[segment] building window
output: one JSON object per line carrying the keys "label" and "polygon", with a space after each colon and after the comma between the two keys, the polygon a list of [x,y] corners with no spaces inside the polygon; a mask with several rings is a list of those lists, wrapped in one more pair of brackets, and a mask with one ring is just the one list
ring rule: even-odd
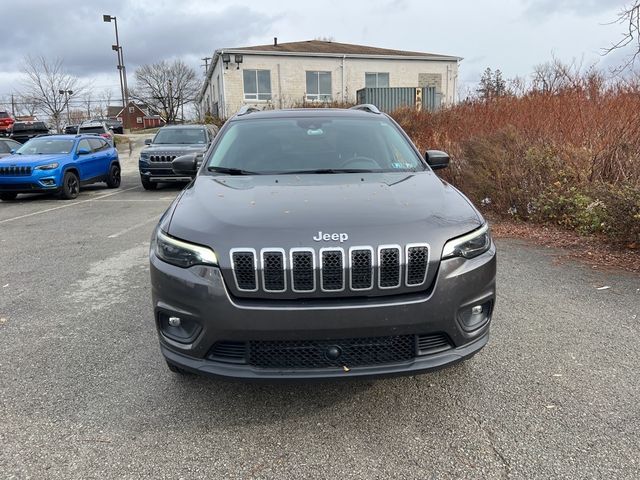
{"label": "building window", "polygon": [[389,73],[385,72],[373,72],[371,73],[365,73],[365,87],[370,88],[389,87]]}
{"label": "building window", "polygon": [[134,113],[134,107],[130,107],[128,108],[129,112],[130,113]]}
{"label": "building window", "polygon": [[332,89],[331,72],[307,71],[306,74],[306,99],[313,101],[332,101]]}
{"label": "building window", "polygon": [[137,116],[136,121],[138,124],[142,124],[143,123],[143,119],[142,117],[138,117]]}
{"label": "building window", "polygon": [[272,100],[270,70],[243,70],[244,92],[244,100]]}

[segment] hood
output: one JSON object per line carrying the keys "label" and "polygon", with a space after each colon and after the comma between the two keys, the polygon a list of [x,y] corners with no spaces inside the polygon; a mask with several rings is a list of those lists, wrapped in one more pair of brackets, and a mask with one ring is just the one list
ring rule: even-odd
{"label": "hood", "polygon": [[[356,174],[225,176],[199,175],[176,202],[172,217],[166,219],[162,226],[171,235],[192,242],[209,246],[218,252],[221,266],[226,268],[230,264],[228,252],[232,248],[248,247],[257,249],[271,247],[291,248],[296,247],[327,247],[374,246],[386,244],[429,243],[433,253],[441,252],[444,244],[448,239],[464,234],[480,226],[484,220],[460,192],[440,179],[431,171],[415,173],[390,173]],[[325,233],[347,234],[340,240],[317,241],[313,238],[323,237]]]}
{"label": "hood", "polygon": [[143,149],[142,152],[147,154],[168,153],[184,152],[186,153],[195,152],[199,152],[204,151],[208,146],[204,144],[151,144]]}
{"label": "hood", "polygon": [[13,154],[6,157],[0,158],[0,166],[36,166],[58,161],[67,157],[69,154],[50,154],[28,155],[21,155]]}

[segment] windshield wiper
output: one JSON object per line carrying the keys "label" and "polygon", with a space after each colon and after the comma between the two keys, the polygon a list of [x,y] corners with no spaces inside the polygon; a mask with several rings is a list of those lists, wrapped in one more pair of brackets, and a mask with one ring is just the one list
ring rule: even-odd
{"label": "windshield wiper", "polygon": [[323,168],[325,169],[314,169],[293,171],[289,171],[279,172],[281,174],[327,174],[350,173],[373,173],[375,170],[365,169],[351,169],[347,168],[343,169]]}
{"label": "windshield wiper", "polygon": [[231,175],[256,175],[258,172],[254,172],[236,168],[223,167],[217,166],[211,166],[207,167],[208,172],[209,171],[228,174]]}

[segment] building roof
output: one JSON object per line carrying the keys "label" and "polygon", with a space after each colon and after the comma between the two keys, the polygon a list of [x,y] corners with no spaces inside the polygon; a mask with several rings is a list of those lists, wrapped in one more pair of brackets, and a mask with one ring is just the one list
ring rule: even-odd
{"label": "building roof", "polygon": [[313,53],[357,55],[403,56],[447,57],[449,56],[422,52],[408,51],[376,47],[319,40],[309,40],[305,41],[293,42],[235,48],[234,50],[242,50],[249,51],[301,53]]}

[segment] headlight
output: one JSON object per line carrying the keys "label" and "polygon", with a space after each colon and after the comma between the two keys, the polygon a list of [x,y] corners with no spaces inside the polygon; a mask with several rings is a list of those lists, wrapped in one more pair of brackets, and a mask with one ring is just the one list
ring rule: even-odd
{"label": "headlight", "polygon": [[486,222],[482,227],[470,233],[451,240],[446,243],[443,249],[442,259],[458,256],[469,259],[477,256],[485,252],[490,248],[491,240],[488,224]]}
{"label": "headlight", "polygon": [[55,169],[59,167],[59,163],[55,162],[53,163],[37,166],[36,165],[35,170],[51,170]]}
{"label": "headlight", "polygon": [[152,247],[159,258],[166,262],[182,268],[187,268],[194,265],[204,264],[207,265],[218,265],[216,254],[209,248],[185,242],[169,236],[158,228]]}

